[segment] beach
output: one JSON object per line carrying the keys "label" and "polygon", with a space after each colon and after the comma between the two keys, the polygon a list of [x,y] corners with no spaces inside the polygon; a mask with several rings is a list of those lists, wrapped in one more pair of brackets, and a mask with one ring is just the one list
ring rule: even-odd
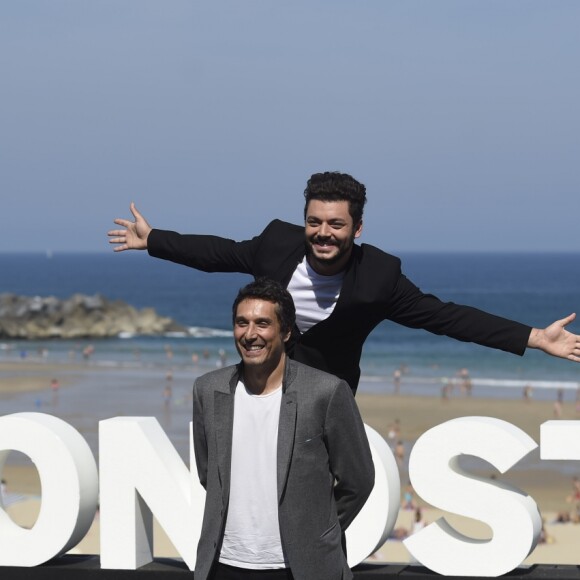
{"label": "beach", "polygon": [[[191,413],[190,396],[192,383],[197,375],[215,367],[212,363],[173,368],[168,365],[113,365],[82,363],[57,363],[39,360],[0,360],[0,403],[3,415],[26,411],[50,413],[70,423],[86,438],[98,459],[97,421],[117,416],[156,416],[183,459],[188,457],[188,425]],[[401,488],[404,492],[408,482],[407,461],[414,442],[429,429],[453,418],[478,415],[505,420],[520,428],[538,442],[541,423],[554,418],[553,402],[536,400],[480,398],[455,392],[448,398],[405,395],[406,384],[404,379],[399,394],[393,393],[393,384],[385,382],[384,394],[369,394],[377,391],[377,384],[367,389],[363,380],[356,398],[365,422],[393,444],[393,426],[397,425],[396,439],[402,441]],[[572,493],[572,478],[578,471],[573,462],[541,461],[537,449],[505,474],[499,474],[490,466],[480,463],[469,464],[469,471],[485,477],[493,476],[519,488],[535,500],[546,523],[547,542],[538,546],[525,563],[578,564],[577,545],[580,540],[580,524],[553,522],[559,512],[571,510],[572,505],[565,500]],[[6,481],[8,503],[6,510],[18,524],[28,527],[33,525],[39,509],[41,492],[39,479],[35,467],[21,454],[11,453],[1,475]],[[462,532],[475,537],[487,537],[486,525],[445,513],[415,497],[414,502],[420,507],[427,523],[434,521],[443,515]],[[408,562],[410,557],[401,540],[391,539],[374,556],[375,561]],[[98,515],[87,537],[73,550],[78,553],[98,553]],[[155,552],[157,556],[179,556],[161,530],[156,528]],[[412,527],[413,510],[401,510],[395,529],[401,534]],[[560,419],[579,419],[573,402],[564,402]]]}

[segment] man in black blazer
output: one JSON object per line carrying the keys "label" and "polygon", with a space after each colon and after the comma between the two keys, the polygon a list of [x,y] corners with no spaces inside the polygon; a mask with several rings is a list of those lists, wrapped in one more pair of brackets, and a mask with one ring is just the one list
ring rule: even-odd
{"label": "man in black blazer", "polygon": [[443,302],[434,296],[422,292],[402,274],[400,259],[370,245],[353,243],[361,235],[363,209],[366,199],[366,187],[347,174],[329,172],[312,175],[305,191],[305,227],[274,220],[255,238],[240,242],[214,236],[184,235],[169,231],[153,229],[131,203],[134,220],[116,219],[115,223],[125,228],[109,231],[110,243],[117,244],[114,250],[147,249],[150,255],[209,272],[238,272],[273,278],[288,288],[296,304],[297,322],[288,345],[288,354],[292,358],[345,379],[355,393],[360,376],[359,364],[364,341],[378,323],[386,319],[414,328],[422,328],[434,333],[522,355],[527,347],[539,349],[551,355],[580,362],[580,337],[567,331],[564,327],[576,318],[573,314],[542,329],[537,329],[466,306]]}

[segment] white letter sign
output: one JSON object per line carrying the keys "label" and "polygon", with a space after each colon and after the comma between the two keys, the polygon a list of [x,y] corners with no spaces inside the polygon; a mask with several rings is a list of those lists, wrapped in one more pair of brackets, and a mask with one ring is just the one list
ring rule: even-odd
{"label": "white letter sign", "polygon": [[[156,419],[152,417],[119,417],[99,422],[101,508],[101,567],[109,569],[135,569],[153,560],[152,514],[154,514],[185,562],[192,571],[195,567],[196,549],[201,529],[205,492],[201,486],[195,469],[191,474]],[[195,466],[195,460],[190,446],[190,465]]]}
{"label": "white letter sign", "polygon": [[371,451],[375,472],[375,483],[372,492],[362,509],[346,531],[347,549],[348,562],[350,567],[354,567],[377,550],[386,541],[396,522],[399,510],[400,484],[399,474],[396,461],[390,448],[383,438],[373,429],[365,424],[365,428]]}
{"label": "white letter sign", "polygon": [[17,413],[0,418],[0,474],[10,450],[18,451],[28,456],[37,468],[42,488],[42,501],[39,516],[34,526],[29,530],[16,525],[0,505],[0,566],[16,566],[29,567],[42,564],[74,547],[85,535],[93,522],[98,500],[98,479],[96,463],[89,447],[84,438],[69,424],[53,416],[39,413]]}
{"label": "white letter sign", "polygon": [[536,443],[524,432],[510,423],[497,419],[485,417],[465,417],[446,422],[429,430],[418,439],[411,453],[409,465],[410,480],[415,490],[424,500],[441,509],[485,522],[493,530],[491,540],[476,540],[459,533],[443,518],[403,541],[414,557],[425,566],[440,574],[452,576],[497,576],[509,572],[520,564],[536,546],[541,528],[541,519],[535,501],[521,491],[506,484],[468,474],[458,466],[458,456],[465,455],[480,457],[496,467],[502,474],[536,447]]}
{"label": "white letter sign", "polygon": [[541,459],[556,460],[580,460],[580,421],[566,420],[553,420],[543,423],[540,428],[541,436],[541,446],[540,451]]}
{"label": "white letter sign", "polygon": [[[503,474],[538,445],[519,428],[502,420],[486,417],[463,417],[436,426],[417,439],[409,459],[409,477],[418,495],[435,507],[486,523],[491,530],[491,539],[480,540],[463,535],[442,518],[403,541],[413,557],[430,570],[446,576],[499,576],[517,568],[536,546],[541,530],[541,519],[534,499],[505,483],[469,474],[458,464],[462,455],[482,458]],[[100,488],[101,567],[111,569],[137,569],[153,560],[153,519],[154,515],[190,570],[194,570],[206,494],[199,482],[196,470],[189,471],[155,417],[119,417],[99,422]],[[39,413],[19,413],[0,417],[0,474],[12,449],[28,456],[38,469],[42,490],[40,513],[32,530],[24,529],[13,522],[0,502],[0,566],[37,566],[71,549],[84,537],[94,519],[99,492],[99,477],[93,456],[86,441],[72,426],[53,416]],[[365,425],[375,469],[375,486],[365,505],[346,532],[349,565],[354,567],[383,544],[394,526],[399,509],[400,483],[396,462],[388,445],[376,431]],[[580,460],[580,421],[548,421],[541,426],[541,459]],[[196,466],[190,423],[190,467]]]}

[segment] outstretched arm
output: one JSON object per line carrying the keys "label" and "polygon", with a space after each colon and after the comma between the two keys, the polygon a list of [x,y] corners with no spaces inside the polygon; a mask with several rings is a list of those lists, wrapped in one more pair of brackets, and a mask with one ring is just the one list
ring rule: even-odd
{"label": "outstretched arm", "polygon": [[557,357],[564,358],[576,362],[580,362],[580,336],[568,331],[564,328],[576,318],[576,314],[574,312],[565,318],[556,321],[544,329],[532,328],[527,347],[541,350],[550,355]]}
{"label": "outstretched arm", "polygon": [[126,229],[109,230],[108,234],[110,244],[119,244],[113,249],[116,252],[133,249],[142,250],[147,249],[147,239],[152,229],[149,224],[136,208],[132,201],[129,207],[135,221],[117,218],[114,223],[121,226]]}

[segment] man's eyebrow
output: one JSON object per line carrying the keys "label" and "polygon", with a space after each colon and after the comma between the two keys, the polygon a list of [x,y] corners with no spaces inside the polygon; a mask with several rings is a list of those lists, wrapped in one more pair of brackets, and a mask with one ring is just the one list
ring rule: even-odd
{"label": "man's eyebrow", "polygon": [[[343,224],[346,223],[346,220],[342,218],[338,217],[334,218],[331,218],[327,221],[330,223],[339,223]],[[319,222],[323,221],[320,217],[314,216],[307,216],[305,221],[315,221]]]}
{"label": "man's eyebrow", "polygon": [[[257,318],[253,321],[256,323],[265,323],[263,322],[272,323],[273,319],[268,317],[259,317],[261,318]],[[242,315],[240,315],[235,317],[235,322],[248,322],[248,319]]]}

